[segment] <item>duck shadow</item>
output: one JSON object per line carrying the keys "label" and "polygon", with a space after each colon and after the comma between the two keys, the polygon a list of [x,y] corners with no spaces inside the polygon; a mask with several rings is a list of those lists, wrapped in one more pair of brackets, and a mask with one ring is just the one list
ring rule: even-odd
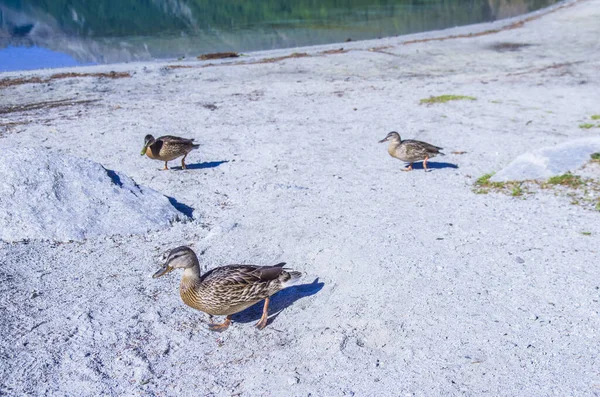
{"label": "duck shadow", "polygon": [[[323,288],[324,284],[317,277],[312,283],[293,286],[287,288],[271,296],[269,307],[269,317],[266,325],[271,324],[283,310],[290,306],[298,300],[302,298],[316,294]],[[239,313],[234,314],[231,319],[235,322],[243,323],[256,322],[261,318],[264,304],[263,300]]]}
{"label": "duck shadow", "polygon": [[[428,161],[427,164],[427,168],[430,169],[438,169],[451,168],[455,169],[459,168],[458,165],[452,163],[442,162],[436,162]],[[424,169],[422,161],[418,163],[413,163],[413,170],[422,170]]]}
{"label": "duck shadow", "polygon": [[[204,169],[215,168],[221,165],[222,164],[227,163],[230,161],[228,160],[224,160],[220,161],[204,162],[192,164],[186,164],[186,169],[189,170]],[[178,166],[174,167],[170,167],[171,169],[176,170],[182,170],[182,166]]]}

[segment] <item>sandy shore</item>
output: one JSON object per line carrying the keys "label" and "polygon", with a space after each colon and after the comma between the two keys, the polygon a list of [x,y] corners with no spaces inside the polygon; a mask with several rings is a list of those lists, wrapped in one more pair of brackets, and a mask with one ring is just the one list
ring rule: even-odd
{"label": "sandy shore", "polygon": [[[234,60],[144,63],[0,74],[0,79],[35,79],[28,83],[0,82],[0,148],[31,147],[90,159],[193,208],[193,220],[141,235],[99,237],[75,242],[31,241],[0,244],[0,395],[209,395],[270,396],[595,395],[599,393],[600,213],[569,204],[569,199],[550,193],[515,198],[502,194],[474,194],[473,183],[481,175],[498,170],[525,151],[582,137],[599,136],[600,128],[578,128],[600,110],[600,0],[582,0],[509,21],[372,41],[250,54]],[[283,261],[304,274],[304,284],[276,295],[272,307],[273,320],[263,332],[253,327],[261,308],[237,315],[233,326],[223,334],[210,333],[206,316],[183,305],[178,294],[179,273],[151,280],[166,250],[184,244],[194,247],[205,269],[232,263],[272,264]],[[444,147],[447,154],[432,161],[432,172],[400,172],[403,163],[389,157],[383,144],[376,143],[391,130]],[[158,171],[162,164],[139,155],[145,134],[193,136],[203,146],[188,157],[189,170]],[[441,94],[466,95],[477,99],[425,105],[420,100]],[[123,76],[65,76],[55,73],[108,73],[113,70]],[[36,158],[25,159],[14,167],[25,167]],[[302,57],[276,59],[294,53],[307,53]]]}

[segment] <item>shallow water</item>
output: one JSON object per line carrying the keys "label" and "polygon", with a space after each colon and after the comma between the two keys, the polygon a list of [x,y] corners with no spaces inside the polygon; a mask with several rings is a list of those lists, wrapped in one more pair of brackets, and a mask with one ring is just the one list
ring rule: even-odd
{"label": "shallow water", "polygon": [[226,51],[242,52],[367,39],[426,31],[501,19],[533,11],[558,2],[554,0],[334,0],[231,0],[220,2],[205,0],[122,0],[118,2],[103,0],[0,0],[0,71],[146,60],[165,58],[193,57],[203,53]]}

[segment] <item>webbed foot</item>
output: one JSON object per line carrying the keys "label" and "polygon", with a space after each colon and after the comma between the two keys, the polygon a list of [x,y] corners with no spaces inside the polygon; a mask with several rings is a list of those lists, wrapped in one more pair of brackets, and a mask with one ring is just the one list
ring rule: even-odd
{"label": "webbed foot", "polygon": [[220,324],[210,324],[209,326],[209,330],[216,332],[222,332],[224,331],[230,326],[231,322],[230,316],[227,316],[224,322]]}

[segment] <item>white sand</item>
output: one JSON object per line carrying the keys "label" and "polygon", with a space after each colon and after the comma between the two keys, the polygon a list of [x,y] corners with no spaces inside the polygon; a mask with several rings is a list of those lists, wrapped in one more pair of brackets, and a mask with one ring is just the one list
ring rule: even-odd
{"label": "white sand", "polygon": [[[523,26],[475,37],[405,44],[407,40],[497,29],[515,20],[405,37],[249,55],[244,62],[304,51],[315,56],[269,63],[204,67],[209,62],[186,62],[188,69],[164,69],[165,63],[129,64],[73,69],[78,72],[130,71],[132,79],[72,78],[0,89],[1,106],[71,98],[99,100],[93,103],[0,114],[0,122],[30,122],[4,129],[0,148],[19,146],[60,151],[98,162],[194,209],[194,220],[144,235],[99,237],[68,244],[36,241],[0,245],[0,395],[211,395],[272,396],[593,395],[599,393],[600,215],[551,194],[538,194],[521,199],[498,194],[476,195],[471,191],[475,177],[500,169],[523,152],[581,137],[597,136],[600,130],[577,128],[600,110],[600,0],[585,0],[527,22]],[[273,298],[272,313],[281,312],[263,332],[252,327],[261,309],[235,316],[236,322],[223,335],[208,332],[206,316],[183,305],[177,292],[180,273],[151,280],[165,251],[183,243],[193,246],[205,268],[232,263],[272,264],[282,261],[305,274],[303,284]],[[391,130],[444,147],[448,155],[432,161],[433,172],[399,172],[403,164],[388,156],[380,140]],[[158,171],[161,164],[138,155],[146,133],[179,135],[195,138],[204,145],[189,156],[190,170]],[[478,100],[419,106],[420,99],[443,94],[470,95]],[[493,46],[500,43],[530,44],[515,51],[497,51]],[[57,71],[1,74],[0,77],[47,76]],[[343,47],[351,52],[319,56],[322,50]]]}

